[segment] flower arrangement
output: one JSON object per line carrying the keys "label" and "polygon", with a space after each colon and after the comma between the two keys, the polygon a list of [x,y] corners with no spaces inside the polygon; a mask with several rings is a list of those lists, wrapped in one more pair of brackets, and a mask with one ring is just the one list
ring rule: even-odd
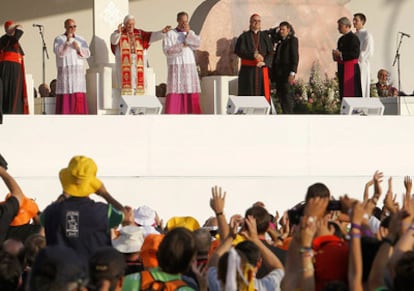
{"label": "flower arrangement", "polygon": [[[315,61],[312,66],[310,75],[309,82],[305,83],[302,79],[298,79],[293,86],[292,85],[290,94],[292,94],[294,101],[294,113],[299,114],[339,114],[341,102],[339,96],[338,82],[336,78],[329,78],[326,73],[323,79],[321,76],[319,63]],[[272,92],[275,103],[278,102],[275,89]],[[281,108],[277,105],[277,109]]]}

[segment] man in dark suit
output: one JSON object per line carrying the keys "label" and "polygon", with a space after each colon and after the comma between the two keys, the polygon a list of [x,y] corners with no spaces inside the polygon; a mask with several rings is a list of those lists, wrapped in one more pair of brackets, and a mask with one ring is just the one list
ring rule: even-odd
{"label": "man in dark suit", "polygon": [[298,39],[294,35],[293,27],[287,22],[285,21],[280,23],[278,28],[269,31],[272,41],[276,47],[272,65],[272,81],[276,83],[277,96],[280,102],[283,113],[288,114],[293,113],[294,102],[292,94],[289,94],[290,89],[294,82],[299,60],[298,45]]}

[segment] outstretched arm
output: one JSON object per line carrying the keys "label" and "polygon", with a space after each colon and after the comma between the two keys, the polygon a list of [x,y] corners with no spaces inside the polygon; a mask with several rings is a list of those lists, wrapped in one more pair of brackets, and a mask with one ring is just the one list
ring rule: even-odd
{"label": "outstretched arm", "polygon": [[395,203],[396,196],[397,195],[393,196],[392,183],[392,177],[389,177],[388,182],[388,189],[383,202],[385,209],[389,211],[392,215],[393,214],[397,213],[398,209],[398,204]]}
{"label": "outstretched arm", "polygon": [[212,193],[212,197],[210,200],[210,206],[211,208],[214,212],[217,219],[218,229],[220,237],[220,238],[224,238],[228,236],[229,230],[229,226],[228,226],[224,212],[224,208],[226,195],[226,191],[222,192],[222,188],[217,186],[215,186],[211,189]]}
{"label": "outstretched arm", "polygon": [[163,34],[167,33],[170,29],[171,31],[171,26],[165,26],[162,30],[158,31],[151,32],[150,43],[156,42],[157,41],[162,40],[163,36],[164,36]]}
{"label": "outstretched arm", "polygon": [[299,252],[302,257],[298,265],[301,264],[302,268],[300,274],[300,286],[301,290],[311,291],[315,291],[315,280],[314,275],[313,256],[312,243],[315,236],[316,230],[316,221],[314,217],[305,217],[307,216],[301,218],[300,229],[296,234],[300,237],[296,238],[301,242],[301,247]]}
{"label": "outstretched arm", "polygon": [[24,195],[20,187],[15,180],[4,168],[0,166],[0,176],[3,180],[9,190],[11,195],[14,196],[18,201],[20,206],[22,200],[24,197]]}
{"label": "outstretched arm", "polygon": [[374,192],[373,199],[379,200],[378,199],[382,193],[381,183],[383,179],[383,175],[384,176],[382,172],[380,172],[377,170],[374,174],[373,178],[374,184]]}
{"label": "outstretched arm", "polygon": [[362,269],[363,265],[362,261],[361,242],[361,226],[365,212],[363,204],[358,201],[354,205],[352,212],[351,219],[352,225],[350,234],[351,238],[349,259],[348,270],[348,280],[349,286],[351,291],[363,291],[362,278],[363,271]]}
{"label": "outstretched arm", "polygon": [[257,245],[262,255],[263,261],[268,268],[272,270],[277,269],[284,269],[283,265],[277,257],[260,239],[257,233],[256,219],[252,216],[249,215],[245,220],[246,229],[242,233],[245,237]]}
{"label": "outstretched arm", "polygon": [[102,197],[107,203],[112,205],[114,208],[127,214],[128,210],[124,208],[125,207],[114,198],[112,196],[107,190],[103,184],[102,184],[101,188],[97,190],[96,194]]}
{"label": "outstretched arm", "polygon": [[403,215],[403,212],[400,212],[392,214],[390,223],[389,227],[389,231],[388,235],[384,238],[380,247],[377,253],[373,262],[369,276],[368,283],[368,290],[376,290],[380,287],[385,286],[384,274],[387,268],[388,263],[393,252],[393,246],[398,238],[398,234],[401,228],[401,219]]}
{"label": "outstretched arm", "polygon": [[210,258],[208,264],[209,268],[211,266],[217,266],[220,258],[224,253],[228,252],[232,245],[232,240],[236,237],[238,229],[240,225],[240,221],[233,217],[230,221],[230,225],[228,235],[224,237],[221,238],[221,240],[220,244],[213,253]]}

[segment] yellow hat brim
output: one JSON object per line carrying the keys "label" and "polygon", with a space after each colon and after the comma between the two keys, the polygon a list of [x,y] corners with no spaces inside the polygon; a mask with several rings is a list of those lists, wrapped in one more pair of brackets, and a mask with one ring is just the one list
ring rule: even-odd
{"label": "yellow hat brim", "polygon": [[100,189],[103,183],[99,179],[95,177],[89,177],[81,180],[73,176],[68,168],[65,168],[60,171],[59,175],[60,179],[64,192],[72,196],[79,197],[85,197],[97,192],[98,189]]}

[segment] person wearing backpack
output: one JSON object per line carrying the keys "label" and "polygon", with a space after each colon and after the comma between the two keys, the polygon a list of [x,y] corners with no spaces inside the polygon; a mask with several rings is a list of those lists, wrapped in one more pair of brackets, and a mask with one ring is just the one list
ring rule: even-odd
{"label": "person wearing backpack", "polygon": [[146,270],[125,276],[122,290],[133,291],[159,290],[170,291],[176,290],[181,291],[191,291],[195,290],[187,285],[182,279],[181,274],[188,270],[195,257],[196,252],[195,241],[191,232],[185,228],[179,227],[172,230],[166,234],[159,247],[157,254],[157,256],[159,267]]}

